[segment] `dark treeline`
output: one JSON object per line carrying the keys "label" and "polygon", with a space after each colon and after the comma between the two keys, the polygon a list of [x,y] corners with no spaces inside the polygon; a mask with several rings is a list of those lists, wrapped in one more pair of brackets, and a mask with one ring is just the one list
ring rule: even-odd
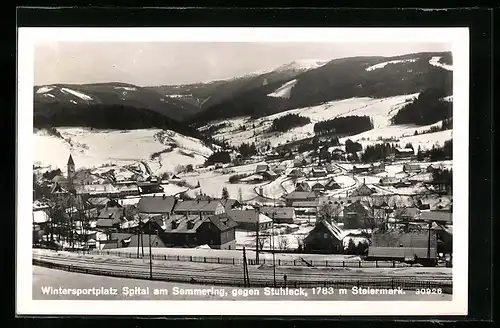
{"label": "dark treeline", "polygon": [[453,103],[442,99],[442,98],[448,96],[447,92],[443,89],[436,88],[434,89],[427,89],[420,93],[418,97],[400,109],[397,113],[391,120],[392,124],[406,124],[427,125],[451,118],[453,114]]}
{"label": "dark treeline", "polygon": [[39,104],[35,103],[34,120],[34,127],[39,128],[64,126],[69,127],[89,127],[99,129],[113,129],[126,130],[152,128],[169,129],[185,135],[200,138],[201,134],[193,128],[169,118],[161,114],[148,109],[132,107],[133,106],[94,104],[66,104],[54,102],[49,104]]}
{"label": "dark treeline", "polygon": [[284,132],[289,130],[295,127],[302,126],[307,124],[310,123],[310,119],[308,117],[304,117],[296,114],[288,114],[275,119],[274,119],[269,131],[273,131]]}
{"label": "dark treeline", "polygon": [[424,158],[428,158],[432,161],[450,160],[453,159],[453,148],[452,139],[449,140],[445,141],[442,147],[438,147],[434,145],[431,149],[427,150],[419,150],[417,153],[417,160],[423,160]]}
{"label": "dark treeline", "polygon": [[205,162],[205,165],[212,165],[216,163],[228,163],[231,161],[230,154],[227,152],[221,151],[223,152],[216,152],[209,156]]}
{"label": "dark treeline", "polygon": [[314,132],[317,134],[326,134],[333,133],[343,135],[351,135],[361,133],[373,129],[373,124],[369,116],[347,116],[345,117],[339,117],[329,120],[319,122],[314,125]]}
{"label": "dark treeline", "polygon": [[352,154],[357,152],[362,151],[362,146],[360,143],[351,141],[352,140],[348,139],[345,142],[345,147],[346,153]]}
{"label": "dark treeline", "polygon": [[390,155],[394,153],[396,148],[394,144],[387,143],[383,144],[368,145],[361,156],[361,161],[366,163],[384,160]]}
{"label": "dark treeline", "polygon": [[242,143],[237,149],[243,158],[247,158],[251,156],[256,155],[258,152],[256,148],[255,143],[250,144],[244,143]]}

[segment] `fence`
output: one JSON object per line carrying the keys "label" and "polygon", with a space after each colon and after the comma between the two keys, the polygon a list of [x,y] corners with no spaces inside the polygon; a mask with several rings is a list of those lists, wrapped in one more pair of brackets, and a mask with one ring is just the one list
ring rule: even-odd
{"label": "fence", "polygon": [[[304,260],[300,259],[275,259],[275,266],[299,266],[322,267],[366,268],[394,268],[409,267],[413,265],[397,261],[359,261],[345,260],[341,261],[337,260]],[[211,257],[176,255],[152,254],[152,260],[205,263],[234,265],[243,265],[243,259],[239,258]],[[85,252],[85,254],[98,255],[108,255],[126,258],[137,258],[137,253],[120,252],[112,251],[94,250],[89,253]],[[257,264],[256,259],[247,258],[247,265],[263,265],[267,264],[272,265],[273,263],[272,259],[267,259],[262,256]],[[149,258],[149,253],[145,252],[143,257],[141,252],[138,258]]]}
{"label": "fence", "polygon": [[[340,279],[307,281],[301,280],[285,282],[281,280],[277,280],[275,284],[272,278],[254,278],[250,277],[250,287],[281,287],[300,288],[331,287],[336,289],[357,287],[360,288],[370,288],[391,289],[400,288],[406,291],[415,290],[429,289],[434,291],[439,289],[443,294],[453,294],[452,284],[440,281],[428,281],[391,278],[369,279]],[[231,277],[219,277],[197,276],[194,279],[191,275],[159,272],[150,277],[149,272],[143,271],[118,270],[114,268],[87,268],[80,266],[57,263],[35,259],[33,259],[33,265],[62,270],[70,272],[81,273],[114,277],[176,282],[239,287],[244,287],[245,283],[243,277],[239,278]]]}

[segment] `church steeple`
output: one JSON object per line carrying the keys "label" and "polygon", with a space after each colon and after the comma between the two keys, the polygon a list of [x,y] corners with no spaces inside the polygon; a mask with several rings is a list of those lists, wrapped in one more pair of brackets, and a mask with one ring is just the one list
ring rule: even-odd
{"label": "church steeple", "polygon": [[68,178],[70,181],[71,182],[75,174],[75,164],[71,154],[70,155],[67,164],[67,170]]}

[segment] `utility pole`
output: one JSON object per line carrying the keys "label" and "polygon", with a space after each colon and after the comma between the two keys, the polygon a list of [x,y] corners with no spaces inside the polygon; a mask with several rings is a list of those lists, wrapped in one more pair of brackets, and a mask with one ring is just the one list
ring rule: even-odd
{"label": "utility pole", "polygon": [[149,254],[150,274],[150,278],[152,281],[152,258],[151,241],[151,235],[152,234],[148,233],[149,239]]}
{"label": "utility pole", "polygon": [[430,261],[430,255],[431,239],[431,231],[432,221],[429,222],[428,233],[428,246],[427,253],[427,257]]}
{"label": "utility pole", "polygon": [[275,244],[274,227],[274,223],[275,213],[273,210],[272,221],[272,246],[273,264],[273,276],[274,286],[276,289],[276,273],[275,254]]}
{"label": "utility pole", "polygon": [[249,279],[248,275],[248,271],[246,255],[246,250],[244,246],[243,249],[243,261],[244,279],[244,287],[250,287]]}

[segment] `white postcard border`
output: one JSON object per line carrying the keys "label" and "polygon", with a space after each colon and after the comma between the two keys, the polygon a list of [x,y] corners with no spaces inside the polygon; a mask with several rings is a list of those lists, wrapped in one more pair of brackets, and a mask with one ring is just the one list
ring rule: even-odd
{"label": "white postcard border", "polygon": [[[468,189],[469,91],[469,28],[449,28],[19,28],[18,33],[18,48],[17,169],[16,266],[16,313],[20,315],[288,315],[292,316],[315,315],[330,316],[345,315],[467,315],[468,297]],[[454,107],[453,154],[453,196],[454,200],[453,231],[454,236],[453,251],[453,301],[424,301],[228,301],[36,301],[32,299],[32,254],[31,249],[32,213],[32,163],[33,145],[32,141],[34,68],[34,44],[51,41],[72,42],[357,42],[404,42],[408,43],[423,42],[444,42],[452,45],[453,61],[453,103]]]}

